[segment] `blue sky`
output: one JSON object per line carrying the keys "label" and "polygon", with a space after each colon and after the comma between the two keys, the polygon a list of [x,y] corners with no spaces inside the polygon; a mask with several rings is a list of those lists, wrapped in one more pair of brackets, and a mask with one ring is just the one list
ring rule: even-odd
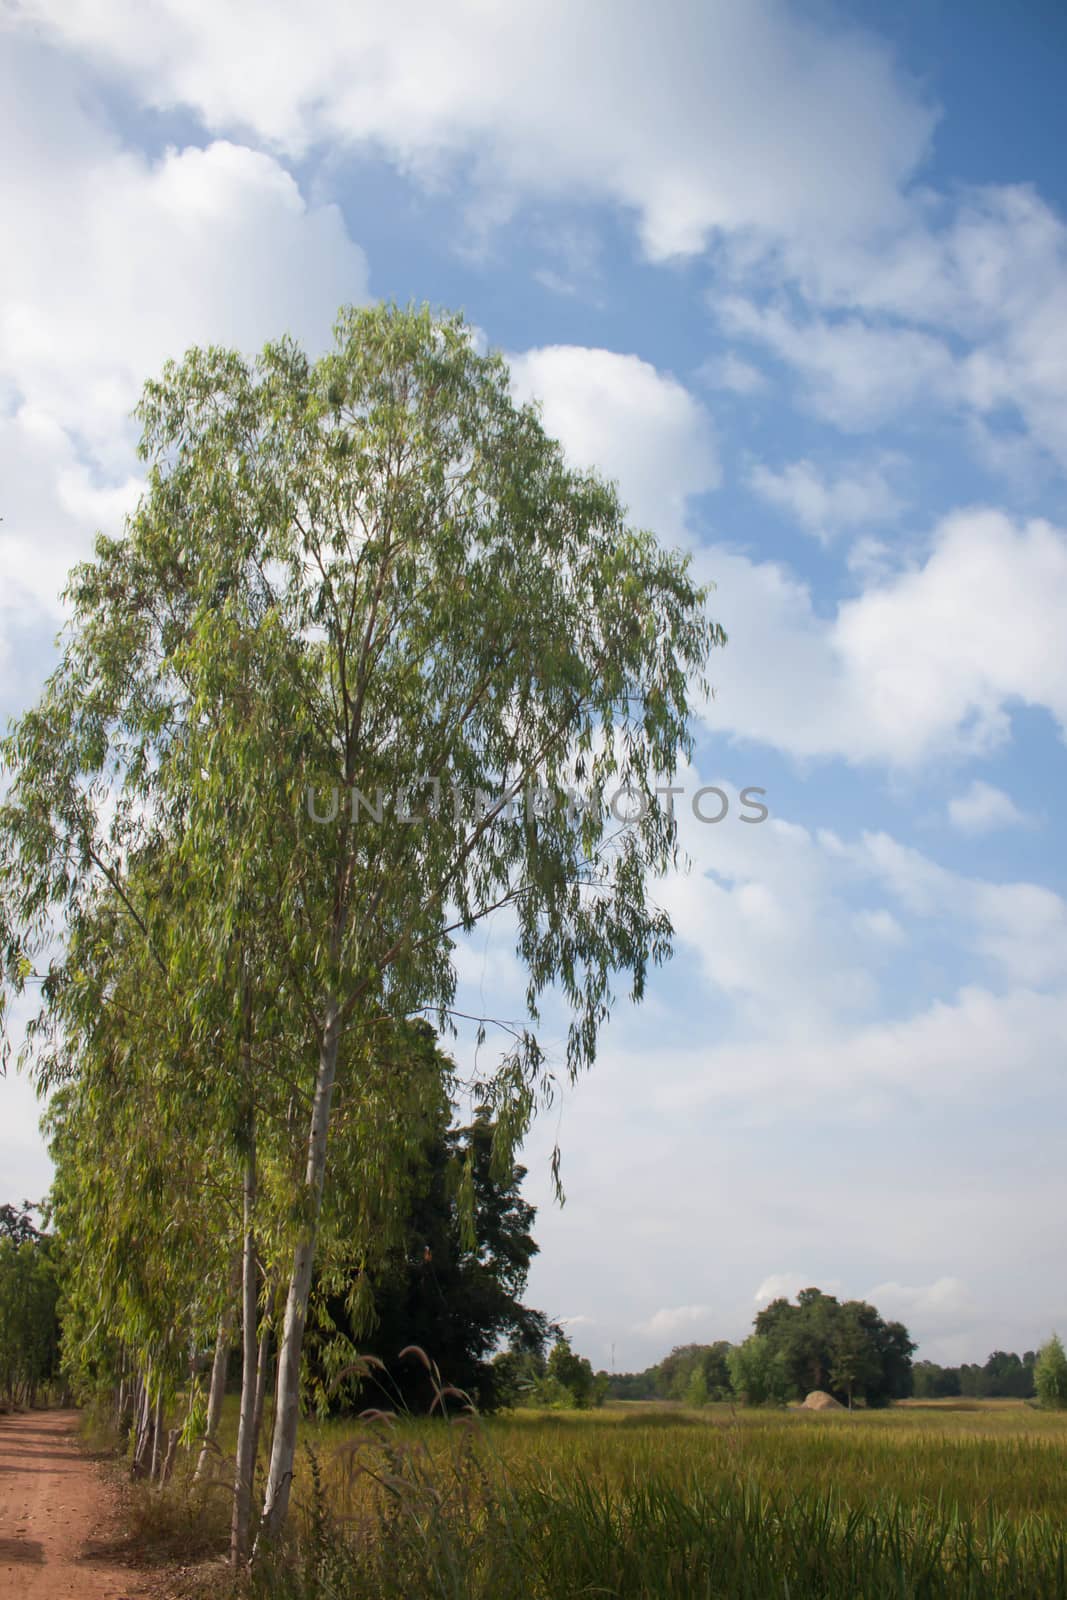
{"label": "blue sky", "polygon": [[[1063,1055],[1067,1024],[1067,877],[1064,847],[1067,699],[1067,179],[1062,162],[1067,24],[1061,6],[972,4],[560,3],[253,6],[147,0],[14,0],[0,25],[4,147],[21,153],[0,175],[7,243],[0,262],[0,716],[30,704],[52,660],[63,576],[99,527],[115,530],[139,491],[129,412],[143,379],[191,343],[218,340],[249,349],[287,329],[319,349],[341,301],[420,299],[463,310],[576,460],[615,475],[634,518],[692,551],[731,641],[711,667],[717,698],[701,710],[690,786],[765,787],[772,815],[764,825],[683,823],[691,869],[660,886],[678,931],[677,954],[636,1013],[621,1006],[594,1072],[541,1122],[526,1151],[542,1249],[529,1290],[598,1365],[642,1366],[682,1339],[740,1336],[766,1297],[814,1282],[906,1318],[926,1354],[950,1361],[1035,1345],[1066,1318]],[[12,1199],[44,1190],[48,1170],[27,1085],[0,1083],[0,1171]],[[521,984],[500,922],[460,954],[467,994],[511,1015]],[[559,1136],[568,1205],[552,1209],[546,1162]]]}

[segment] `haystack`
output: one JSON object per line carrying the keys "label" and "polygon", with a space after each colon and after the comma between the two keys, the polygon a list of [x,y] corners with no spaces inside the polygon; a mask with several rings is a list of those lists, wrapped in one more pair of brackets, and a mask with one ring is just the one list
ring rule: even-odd
{"label": "haystack", "polygon": [[815,1390],[808,1394],[802,1404],[802,1409],[807,1409],[815,1411],[838,1410],[846,1409],[827,1391]]}

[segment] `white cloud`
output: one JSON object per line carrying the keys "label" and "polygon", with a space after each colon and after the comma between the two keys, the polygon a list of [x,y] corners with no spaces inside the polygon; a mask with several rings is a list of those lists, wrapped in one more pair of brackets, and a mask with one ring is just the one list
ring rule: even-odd
{"label": "white cloud", "polygon": [[950,800],[947,809],[950,822],[961,831],[974,834],[987,832],[1002,827],[1019,825],[1028,819],[1005,791],[976,778],[966,791]]}
{"label": "white cloud", "polygon": [[[335,169],[342,155],[383,157],[407,176],[438,192],[462,185],[468,223],[482,232],[509,218],[523,201],[555,198],[606,201],[635,219],[642,245],[653,259],[696,253],[713,244],[720,277],[738,284],[757,266],[763,283],[793,290],[803,314],[715,292],[727,325],[737,335],[763,342],[804,376],[818,414],[846,429],[863,429],[922,404],[949,405],[980,419],[1013,410],[1043,447],[1067,463],[1067,229],[1029,186],[985,186],[944,198],[914,181],[929,150],[937,113],[897,68],[888,42],[855,27],[827,26],[777,0],[683,2],[666,31],[642,0],[595,0],[580,9],[552,0],[530,12],[460,0],[445,12],[423,0],[400,0],[387,14],[367,1],[312,0],[297,19],[280,4],[240,0],[225,7],[171,0],[19,0],[7,24],[14,38],[38,37],[79,51],[148,107],[190,109],[207,131],[297,158],[327,146]],[[746,394],[760,381],[752,365],[727,355],[719,381]],[[575,275],[546,265],[537,276],[555,292],[570,293]]]}
{"label": "white cloud", "polygon": [[918,851],[883,833],[864,833],[856,842],[846,843],[826,829],[817,838],[828,858],[848,863],[849,869],[878,883],[907,913],[953,929],[955,942],[975,952],[989,962],[1001,980],[1036,987],[1058,984],[1067,970],[1067,902],[1044,885],[1024,882],[996,883],[947,871]]}
{"label": "white cloud", "polygon": [[251,350],[288,330],[312,345],[324,343],[337,304],[367,297],[367,265],[335,206],[309,204],[292,178],[272,156],[223,140],[200,148],[168,149],[155,160],[127,151],[84,110],[75,75],[65,63],[7,40],[0,61],[0,137],[21,156],[0,171],[0,199],[9,231],[20,243],[0,256],[0,439],[5,498],[0,544],[3,607],[22,617],[26,607],[57,616],[57,596],[71,564],[89,553],[91,533],[101,526],[114,533],[136,499],[140,486],[129,414],[144,381],[193,343],[221,342]]}
{"label": "white cloud", "polygon": [[652,1338],[670,1340],[701,1333],[709,1340],[716,1336],[709,1331],[714,1327],[715,1308],[705,1305],[682,1305],[658,1309],[650,1318],[637,1325],[635,1331]]}
{"label": "white cloud", "polygon": [[679,381],[636,356],[582,347],[552,345],[510,357],[513,390],[520,400],[539,399],[547,432],[561,440],[575,465],[598,468],[619,481],[632,520],[671,538],[680,537],[687,497],[715,487],[720,476],[712,424],[704,407]]}
{"label": "white cloud", "polygon": [[1067,535],[1043,520],[1017,524],[1000,511],[978,508],[954,513],[937,525],[926,560],[874,580],[827,621],[816,616],[809,589],[785,568],[710,549],[700,552],[699,570],[718,584],[713,606],[731,641],[713,665],[717,696],[706,712],[709,726],[806,756],[837,754],[853,762],[875,761],[911,769],[930,756],[983,754],[1009,738],[1011,709],[1017,703],[1045,708],[1067,729],[1067,638],[1059,622],[1067,606]]}
{"label": "white cloud", "polygon": [[862,432],[879,426],[904,411],[933,403],[956,403],[963,393],[963,381],[949,345],[941,338],[920,329],[873,324],[858,315],[834,319],[815,314],[798,315],[776,305],[760,306],[741,296],[716,293],[711,304],[727,334],[763,345],[804,379],[807,402],[818,415],[846,432]]}
{"label": "white cloud", "polygon": [[768,386],[768,379],[760,369],[739,357],[735,352],[730,351],[720,358],[704,362],[697,371],[697,377],[709,387],[721,389],[740,395],[749,396],[763,392]]}
{"label": "white cloud", "polygon": [[[339,302],[366,298],[366,265],[334,206],[309,209],[293,179],[269,157],[234,144],[216,143],[205,149],[168,150],[156,163],[104,149],[58,174],[33,161],[33,145],[18,182],[4,184],[10,224],[23,227],[25,247],[5,254],[1,266],[3,371],[25,398],[109,459],[128,432],[123,425],[145,378],[192,343],[224,342],[247,350],[287,331],[322,342]],[[37,185],[42,176],[80,254],[75,274],[36,222],[42,201]]]}
{"label": "white cloud", "polygon": [[[707,709],[708,726],[804,756],[828,756],[912,768],[929,756],[982,754],[1006,740],[1014,703],[1044,707],[1067,729],[1067,638],[1060,620],[1067,610],[1067,534],[1039,518],[1018,525],[998,509],[975,507],[946,516],[933,531],[926,557],[901,570],[869,563],[865,587],[827,620],[816,614],[809,588],[781,564],[755,562],[721,547],[702,547],[695,558],[699,574],[717,585],[711,604],[731,643],[712,663],[717,696]],[[718,483],[711,419],[687,388],[635,356],[568,346],[532,350],[513,359],[515,392],[543,400],[545,424],[580,465],[599,463],[617,478],[635,517],[670,539],[685,537],[686,500]],[[861,495],[883,512],[889,505],[873,481],[841,491],[805,480],[811,516],[820,498],[839,518],[859,508]]]}
{"label": "white cloud", "polygon": [[[1019,452],[1033,441],[1064,466],[1067,458],[1067,226],[1028,185],[975,188],[953,207],[924,192],[885,225],[846,241],[790,240],[777,259],[778,282],[792,282],[804,311],[787,310],[783,304],[758,305],[743,295],[716,290],[711,301],[726,331],[765,346],[797,372],[817,413],[846,430],[864,429],[931,403],[956,409],[969,423],[976,451],[995,470],[1017,471]],[[1023,433],[989,426],[1002,412],[1013,413]],[[735,273],[740,281],[749,261],[742,252]]]}
{"label": "white cloud", "polygon": [[[1064,1303],[1055,1282],[1062,1200],[1062,1152],[1012,1130],[1000,1114],[1006,1101],[1028,1117],[1060,1100],[1067,996],[1011,987],[1001,994],[973,985],[903,1016],[856,1024],[825,1015],[798,1037],[769,1015],[765,1035],[734,1038],[707,986],[685,974],[683,992],[691,1021],[683,1033],[669,1025],[669,995],[660,1018],[627,1017],[608,1033],[595,1071],[568,1096],[561,1114],[536,1127],[525,1154],[541,1252],[530,1280],[532,1303],[557,1304],[585,1292],[595,1270],[599,1329],[619,1342],[619,1366],[643,1366],[685,1339],[743,1338],[751,1328],[753,1268],[766,1298],[816,1284],[829,1292],[872,1299],[886,1314],[902,1315],[906,1301],[881,1292],[881,1285],[927,1286],[947,1277],[983,1285],[986,1298],[972,1328],[951,1333],[949,1317],[908,1320],[928,1356],[950,1353],[937,1339],[958,1339],[953,1358],[983,1359],[990,1347],[1030,1348]],[[568,1203],[563,1213],[552,1207],[547,1176],[549,1150],[562,1140]],[[1026,1268],[1018,1256],[1018,1216],[1029,1218]],[[1017,1282],[1019,1297],[997,1304],[991,1288]],[[641,1285],[633,1281],[634,1251],[642,1252]],[[945,1128],[963,1127],[963,1139],[949,1138]]]}
{"label": "white cloud", "polygon": [[762,463],[755,464],[748,473],[748,485],[757,495],[788,514],[803,527],[825,543],[842,530],[860,528],[893,521],[902,510],[902,503],[892,489],[883,470],[875,465],[833,476],[825,476],[808,460],[802,459],[785,465],[779,472]]}
{"label": "white cloud", "polygon": [[839,1287],[838,1280],[820,1281],[816,1284],[816,1279],[810,1274],[788,1271],[770,1274],[762,1281],[752,1297],[753,1302],[760,1310],[777,1298],[795,1299],[802,1289],[815,1286],[830,1294],[836,1293]]}
{"label": "white cloud", "polygon": [[422,0],[401,0],[387,12],[370,4],[314,0],[300,11],[242,0],[224,7],[176,0],[22,0],[15,17],[93,56],[150,106],[190,106],[210,130],[247,134],[299,156],[320,140],[384,154],[403,171],[440,184],[460,161],[467,164],[484,208],[505,213],[512,195],[595,193],[636,214],[644,246],[656,258],[700,250],[713,228],[838,233],[883,215],[926,151],[935,116],[896,72],[889,49],[872,34],[818,26],[774,0],[683,4],[668,29],[641,0],[597,0],[581,9],[553,0],[531,10],[459,0],[445,11]]}
{"label": "white cloud", "polygon": [[910,1286],[891,1281],[876,1285],[864,1297],[887,1317],[903,1321],[911,1329],[923,1334],[956,1334],[973,1323],[976,1310],[972,1293],[967,1284],[957,1277],[944,1276],[927,1285]]}

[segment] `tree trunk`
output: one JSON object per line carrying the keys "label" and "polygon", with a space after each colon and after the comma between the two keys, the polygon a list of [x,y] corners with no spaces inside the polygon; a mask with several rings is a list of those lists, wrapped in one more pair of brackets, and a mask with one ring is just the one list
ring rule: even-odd
{"label": "tree trunk", "polygon": [[162,1384],[160,1384],[156,1398],[153,1428],[150,1479],[155,1481],[160,1467],[160,1452],[163,1417],[163,1395]]}
{"label": "tree trunk", "polygon": [[199,1481],[206,1470],[209,1458],[214,1449],[223,1406],[233,1327],[236,1313],[236,1293],[241,1282],[242,1258],[239,1253],[235,1257],[228,1281],[227,1300],[220,1318],[211,1375],[205,1431],[200,1453],[194,1473],[194,1482]]}
{"label": "tree trunk", "polygon": [[139,1380],[139,1393],[136,1408],[136,1427],[133,1459],[131,1465],[131,1475],[135,1477],[144,1476],[147,1470],[147,1462],[151,1441],[151,1416],[150,1383],[151,1368],[149,1372]]}
{"label": "tree trunk", "polygon": [[167,1441],[167,1449],[162,1463],[158,1485],[161,1490],[169,1479],[172,1472],[181,1430],[176,1427],[169,1430]]}
{"label": "tree trunk", "polygon": [[245,1169],[243,1204],[244,1231],[242,1313],[243,1358],[240,1412],[231,1532],[230,1563],[236,1567],[244,1563],[248,1556],[255,1454],[254,1416],[256,1403],[258,1357],[257,1334],[258,1284],[254,1226],[256,1195],[256,1163],[254,1133],[250,1127]]}
{"label": "tree trunk", "polygon": [[258,1454],[258,1444],[260,1439],[270,1359],[271,1332],[269,1323],[264,1323],[260,1336],[258,1358],[253,1428],[254,1442],[252,1450],[253,1462]]}
{"label": "tree trunk", "polygon": [[336,1073],[340,1036],[340,1009],[332,1000],[327,1009],[309,1133],[305,1188],[306,1212],[294,1254],[278,1361],[278,1382],[271,1454],[260,1538],[268,1542],[276,1538],[286,1519],[294,1465],[299,1413],[302,1348],[321,1206],[331,1102]]}

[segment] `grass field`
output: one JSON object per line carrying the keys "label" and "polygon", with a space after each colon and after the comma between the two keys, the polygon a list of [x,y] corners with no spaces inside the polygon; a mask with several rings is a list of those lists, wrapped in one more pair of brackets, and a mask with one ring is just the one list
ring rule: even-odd
{"label": "grass field", "polygon": [[814,1414],[708,1407],[700,1412],[621,1404],[593,1413],[520,1413],[479,1421],[309,1424],[294,1498],[302,1547],[295,1563],[259,1574],[256,1593],[282,1600],[400,1600],[401,1596],[477,1597],[483,1600],[556,1600],[565,1597],[714,1597],[729,1600],[968,1596],[1067,1597],[1067,1415],[1041,1412],[1022,1402],[909,1402],[884,1412]]}

